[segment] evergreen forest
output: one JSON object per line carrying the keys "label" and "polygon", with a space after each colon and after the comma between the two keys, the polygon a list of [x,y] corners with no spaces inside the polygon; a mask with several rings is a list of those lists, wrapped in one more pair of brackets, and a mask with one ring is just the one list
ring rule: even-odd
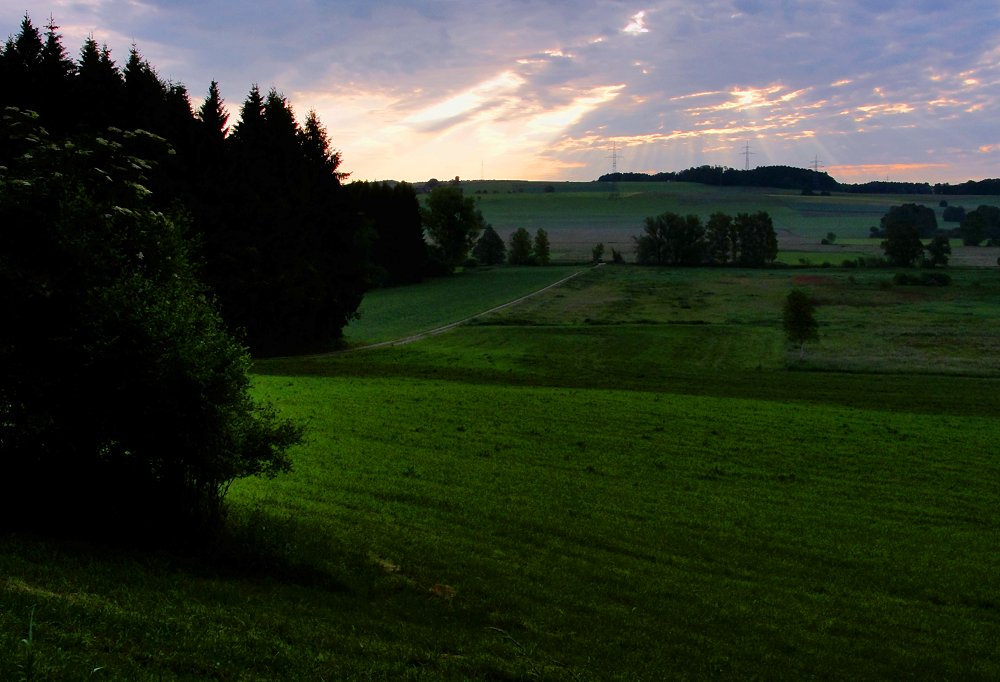
{"label": "evergreen forest", "polygon": [[154,208],[180,216],[199,276],[208,286],[229,328],[257,355],[272,355],[328,346],[339,337],[345,324],[355,315],[363,294],[369,286],[413,282],[423,277],[426,253],[415,190],[406,183],[346,183],[340,155],[314,111],[300,120],[285,97],[273,89],[265,93],[255,85],[240,105],[235,124],[216,82],[209,83],[202,105],[195,110],[185,85],[164,81],[134,44],[121,65],[108,47],[89,37],[75,59],[70,56],[53,21],[40,31],[26,14],[19,34],[8,39],[0,52],[0,105],[7,113],[0,145],[0,165],[8,166],[20,149],[12,140],[13,110],[34,112],[37,126],[53,141],[106,139],[109,131],[143,131],[164,144],[149,143],[138,153],[151,163],[142,180]]}

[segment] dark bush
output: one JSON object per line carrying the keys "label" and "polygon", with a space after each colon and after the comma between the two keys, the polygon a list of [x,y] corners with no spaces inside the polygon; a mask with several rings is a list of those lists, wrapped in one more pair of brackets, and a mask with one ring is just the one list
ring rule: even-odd
{"label": "dark bush", "polygon": [[152,544],[214,533],[222,518],[224,495],[233,479],[254,475],[272,475],[290,468],[287,448],[301,440],[301,430],[250,398],[248,352],[231,337],[191,266],[181,221],[149,207],[149,191],[140,183],[152,164],[130,150],[155,148],[160,142],[147,134],[109,131],[102,137],[63,143],[50,141],[31,116],[8,109],[1,133],[18,151],[0,179],[0,316],[8,322],[0,326],[0,512],[3,526],[108,535]]}

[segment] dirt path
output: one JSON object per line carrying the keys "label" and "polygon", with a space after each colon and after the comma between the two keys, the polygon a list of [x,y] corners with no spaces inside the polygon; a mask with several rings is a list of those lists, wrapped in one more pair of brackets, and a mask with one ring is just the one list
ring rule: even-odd
{"label": "dirt path", "polygon": [[[314,359],[378,348],[404,345],[444,333],[478,318],[516,305],[539,294],[559,286],[587,271],[588,270],[580,270],[572,274],[542,288],[513,300],[489,309],[458,321],[429,330],[397,339],[375,343],[325,353],[300,356],[296,356],[301,358]],[[601,263],[593,267],[604,265]]]}

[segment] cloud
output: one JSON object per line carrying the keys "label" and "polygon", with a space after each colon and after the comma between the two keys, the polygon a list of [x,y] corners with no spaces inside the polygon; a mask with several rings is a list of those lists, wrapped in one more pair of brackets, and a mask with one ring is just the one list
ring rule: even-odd
{"label": "cloud", "polygon": [[649,31],[645,24],[646,11],[640,11],[632,16],[630,22],[621,31],[632,36],[650,32]]}
{"label": "cloud", "polygon": [[[704,163],[742,166],[739,147],[750,140],[758,163],[801,165],[820,153],[832,167],[859,174],[891,166],[893,174],[995,175],[996,123],[1000,102],[1000,10],[995,0],[967,0],[960,11],[931,0],[643,0],[642,4],[620,0],[497,0],[485,4],[450,0],[290,0],[286,3],[180,0],[56,0],[51,10],[73,55],[90,32],[123,59],[133,41],[164,77],[186,84],[193,93],[203,93],[215,78],[234,113],[253,83],[287,93],[297,112],[317,110],[349,167],[363,177],[418,179],[432,176],[476,175],[482,164],[511,173],[555,173],[554,178],[592,178],[608,170],[611,142],[626,147],[625,165],[663,170]],[[16,34],[24,9],[12,0],[0,0],[0,29]],[[42,25],[48,13],[33,18]]]}

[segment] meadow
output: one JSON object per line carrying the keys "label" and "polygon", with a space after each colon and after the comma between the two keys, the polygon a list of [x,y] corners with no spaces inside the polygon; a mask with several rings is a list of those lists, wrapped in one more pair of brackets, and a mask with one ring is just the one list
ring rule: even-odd
{"label": "meadow", "polygon": [[[374,293],[346,332],[346,352],[258,361],[254,390],[308,427],[308,442],[294,453],[295,471],[271,481],[241,480],[229,491],[230,530],[213,559],[142,553],[36,537],[6,536],[0,550],[0,679],[488,679],[492,680],[827,679],[1000,679],[1000,520],[997,396],[1000,392],[1000,268],[955,267],[949,287],[896,286],[883,268],[661,269],[606,265],[474,269],[449,279]],[[807,289],[816,300],[821,339],[800,354],[783,340],[781,303],[791,288]],[[400,346],[349,350],[456,322],[578,272],[562,285],[433,337]]]}

